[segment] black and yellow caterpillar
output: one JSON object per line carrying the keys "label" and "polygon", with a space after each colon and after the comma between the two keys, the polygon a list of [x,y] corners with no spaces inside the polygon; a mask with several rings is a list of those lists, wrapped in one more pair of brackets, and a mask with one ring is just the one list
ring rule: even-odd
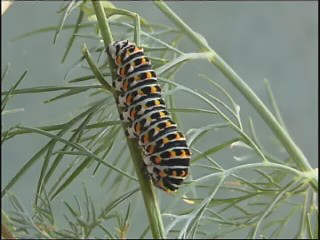
{"label": "black and yellow caterpillar", "polygon": [[117,72],[118,78],[113,81],[113,87],[120,92],[117,102],[118,106],[125,107],[120,116],[122,120],[129,122],[129,126],[125,134],[131,138],[136,138],[143,153],[144,162],[155,186],[156,186],[167,192],[176,191],[183,181],[188,175],[191,152],[188,146],[184,134],[177,130],[177,126],[172,120],[161,95],[161,89],[158,83],[156,73],[152,68],[150,59],[145,56],[142,48],[139,48],[134,44],[126,40],[123,41],[117,41],[109,45],[108,52],[113,59],[117,67]]}

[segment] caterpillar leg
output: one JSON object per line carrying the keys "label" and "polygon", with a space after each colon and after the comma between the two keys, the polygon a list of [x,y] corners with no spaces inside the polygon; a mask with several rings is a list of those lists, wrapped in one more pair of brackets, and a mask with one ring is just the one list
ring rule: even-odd
{"label": "caterpillar leg", "polygon": [[125,107],[128,106],[124,103],[126,103],[126,97],[125,93],[122,92],[118,97],[117,100],[117,104],[121,107]]}
{"label": "caterpillar leg", "polygon": [[152,177],[150,173],[148,172],[147,165],[145,164],[143,164],[142,169],[142,171],[146,177],[150,180],[152,179]]}
{"label": "caterpillar leg", "polygon": [[151,159],[145,156],[143,156],[143,160],[145,165],[147,166],[152,164],[154,163],[150,160]]}
{"label": "caterpillar leg", "polygon": [[120,114],[120,120],[124,121],[125,122],[130,122],[131,120],[130,114],[130,110],[127,108],[123,110]]}
{"label": "caterpillar leg", "polygon": [[121,91],[122,85],[122,80],[123,82],[122,77],[121,79],[120,77],[112,81],[112,84],[113,88],[114,88],[119,91]]}
{"label": "caterpillar leg", "polygon": [[132,120],[130,114],[131,110],[130,112],[130,109],[126,108],[127,109],[124,109],[120,115],[120,120],[124,121],[125,122],[130,122]]}
{"label": "caterpillar leg", "polygon": [[129,138],[133,139],[137,138],[137,137],[131,127],[128,127],[125,131],[126,136]]}

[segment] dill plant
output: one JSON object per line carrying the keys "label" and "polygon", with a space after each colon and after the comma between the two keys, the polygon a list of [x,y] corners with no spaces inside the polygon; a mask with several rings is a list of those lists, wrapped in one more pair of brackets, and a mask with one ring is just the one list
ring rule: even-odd
{"label": "dill plant", "polygon": [[[302,152],[289,135],[267,80],[265,82],[272,109],[268,109],[241,77],[216,53],[203,36],[196,32],[162,1],[155,1],[154,5],[172,22],[175,28],[149,22],[144,17],[126,9],[118,8],[108,1],[69,1],[58,11],[62,16],[58,26],[45,28],[19,36],[18,39],[47,31],[55,31],[54,42],[58,41],[64,30],[73,29],[62,59],[65,63],[76,38],[95,39],[97,44],[89,49],[84,42],[81,47],[82,54],[70,72],[82,66],[88,74],[69,80],[68,85],[17,88],[28,72],[24,72],[10,90],[2,91],[2,115],[15,112],[5,110],[10,97],[21,94],[64,92],[46,101],[48,103],[63,100],[68,97],[92,90],[88,102],[70,120],[63,123],[38,126],[26,126],[21,124],[2,131],[2,143],[20,135],[35,133],[47,137],[48,141],[21,168],[2,189],[2,200],[10,202],[13,211],[2,211],[2,237],[43,238],[86,238],[102,236],[106,238],[130,238],[129,230],[137,224],[134,214],[146,213],[144,227],[138,238],[149,236],[156,238],[225,238],[237,236],[241,238],[252,238],[289,236],[285,232],[293,217],[300,218],[294,238],[317,238],[318,194],[318,176]],[[114,102],[117,94],[110,85],[115,76],[113,62],[106,58],[105,49],[113,40],[119,38],[132,40],[142,47],[150,58],[162,84],[169,109],[178,125],[184,122],[179,114],[197,114],[212,120],[210,124],[187,130],[188,142],[193,153],[191,164],[191,176],[183,187],[160,207],[158,198],[162,193],[156,191],[144,172],[141,154],[135,141],[128,139],[124,140],[123,129],[126,125],[119,120],[117,107]],[[199,74],[199,78],[215,89],[214,93],[206,89],[194,89],[174,80],[177,72],[182,71],[185,63],[198,59],[205,60],[218,69],[239,91],[255,109],[288,154],[287,158],[278,157],[264,148],[259,139],[254,126],[254,118],[243,119],[239,104],[227,90],[208,75]],[[27,171],[35,164],[41,164],[34,200],[32,213],[28,213],[11,190],[17,181],[22,179]],[[96,178],[98,187],[108,189],[102,204],[98,208],[85,183],[81,193],[73,193],[72,187],[81,174],[89,169]],[[238,161],[236,165],[226,168],[214,157],[218,152],[231,150],[229,148],[242,148],[255,159],[249,163]],[[209,133],[218,130],[233,132],[233,138],[226,141],[216,142],[204,151],[200,146]],[[177,106],[175,95],[181,92],[195,99],[199,106]],[[184,53],[179,46],[183,38],[191,40],[198,50]],[[55,200],[60,197],[63,202],[63,220],[56,217]],[[67,25],[66,20],[74,12],[78,15],[75,24]],[[86,35],[78,33],[84,28],[95,29],[95,35]],[[73,199],[65,200],[61,195],[69,192]],[[66,225],[62,227],[56,221],[64,221]],[[246,120],[249,124],[248,130],[243,126]],[[1,79],[6,77],[6,69]],[[165,34],[172,34],[168,39]]]}

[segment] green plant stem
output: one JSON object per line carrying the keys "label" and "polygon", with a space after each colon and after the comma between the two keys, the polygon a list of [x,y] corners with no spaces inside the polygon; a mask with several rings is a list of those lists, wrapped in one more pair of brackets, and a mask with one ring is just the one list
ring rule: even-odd
{"label": "green plant stem", "polygon": [[96,1],[92,0],[92,2],[96,15],[99,28],[105,45],[105,48],[107,48],[109,44],[113,42],[113,40],[110,27],[109,28],[108,20],[107,20],[105,12],[102,5],[100,1]]}
{"label": "green plant stem", "polygon": [[264,79],[264,82],[266,86],[268,96],[269,96],[271,104],[272,107],[276,117],[279,122],[283,128],[287,131],[287,129],[281,115],[280,110],[276,102],[274,95],[273,95],[269,81],[266,79]]}
{"label": "green plant stem", "polygon": [[[180,18],[162,1],[154,1],[154,4],[179,28],[199,47],[201,51],[209,52],[210,53],[208,58],[209,62],[213,64],[224,74],[226,78],[230,80],[235,87],[241,92],[248,101],[256,110],[260,115],[286,149],[288,153],[293,159],[297,165],[299,169],[305,172],[310,172],[314,171],[303,153],[300,149],[294,142],[290,136],[287,132],[276,119],[274,116],[253,91],[229,65],[212,49],[208,45],[204,38],[199,34],[195,32]],[[316,174],[310,174],[311,186],[318,192],[318,186]]]}
{"label": "green plant stem", "polygon": [[[154,239],[161,239],[165,238],[165,234],[160,210],[157,198],[151,182],[148,178],[145,173],[145,169],[143,165],[143,159],[136,140],[130,139],[126,136],[127,142],[134,165],[135,169],[140,185],[141,190],[143,197],[145,206],[149,220],[151,231]],[[102,5],[100,1],[92,1],[95,11],[98,23],[104,43],[106,49],[112,41],[113,41],[110,28]],[[113,79],[116,79],[115,68],[116,67],[111,57],[109,55],[109,61]],[[117,92],[114,92],[114,97],[117,98],[118,96]],[[126,130],[126,125],[123,123],[123,129]],[[122,109],[118,108],[119,115]],[[87,57],[90,57],[89,51],[88,53]]]}

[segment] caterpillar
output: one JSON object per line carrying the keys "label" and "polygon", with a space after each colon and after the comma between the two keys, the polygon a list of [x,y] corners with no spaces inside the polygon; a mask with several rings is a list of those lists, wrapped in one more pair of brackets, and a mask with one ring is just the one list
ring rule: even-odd
{"label": "caterpillar", "polygon": [[172,120],[170,115],[166,108],[166,104],[161,95],[161,88],[157,80],[156,74],[152,67],[150,59],[144,55],[144,50],[127,40],[117,41],[109,45],[107,51],[114,61],[117,68],[117,79],[112,82],[113,87],[119,92],[119,96],[117,100],[117,104],[124,109],[120,115],[121,120],[128,122],[129,126],[125,134],[130,138],[135,138],[142,150],[144,164],[155,186],[167,192],[175,192],[182,183],[184,179],[188,176],[191,153],[186,141],[186,139],[182,132],[178,131],[176,123]]}

